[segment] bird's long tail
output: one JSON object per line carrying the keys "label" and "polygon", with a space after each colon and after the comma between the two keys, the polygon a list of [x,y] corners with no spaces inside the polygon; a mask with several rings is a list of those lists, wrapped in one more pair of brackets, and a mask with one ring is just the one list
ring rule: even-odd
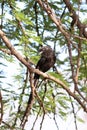
{"label": "bird's long tail", "polygon": [[34,86],[36,89],[40,75],[36,74],[34,76]]}

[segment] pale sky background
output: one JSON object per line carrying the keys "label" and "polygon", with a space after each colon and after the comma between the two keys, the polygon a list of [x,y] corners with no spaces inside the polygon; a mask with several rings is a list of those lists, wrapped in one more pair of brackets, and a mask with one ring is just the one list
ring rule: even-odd
{"label": "pale sky background", "polygon": [[[73,115],[71,116],[66,120],[68,121],[64,121],[62,120],[58,117],[57,116],[57,121],[59,128],[59,130],[75,130],[75,127],[73,119]],[[46,115],[42,128],[42,130],[58,130],[53,119],[51,119],[47,116]],[[78,130],[87,130],[87,114],[83,113],[82,111],[80,114],[82,118],[84,118],[85,123],[82,123],[78,122]],[[26,130],[31,130],[29,129],[30,127],[31,125],[32,127],[32,123],[34,119],[34,118],[35,117],[31,116],[30,116],[28,124],[27,122]],[[36,125],[35,129],[38,130],[39,130],[40,124],[40,118],[36,124]]]}
{"label": "pale sky background", "polygon": [[[75,127],[73,119],[73,114],[65,121],[64,121],[57,115],[56,119],[59,127],[59,130],[75,130]],[[12,79],[12,75],[16,74],[17,70],[17,68],[18,66],[12,63],[8,63],[8,68],[7,66],[4,70],[8,78],[6,79],[6,83],[8,80],[8,83],[11,83]],[[49,116],[46,116],[43,124],[42,130],[57,130],[56,125],[55,127],[55,123],[53,119],[48,117]],[[80,111],[79,114],[82,119],[84,119],[84,123],[82,123],[78,122],[78,130],[87,130],[87,114],[82,111]],[[32,122],[34,121],[35,117],[33,116],[29,116],[29,122],[27,122],[26,126],[26,130],[30,130],[30,127],[32,127]],[[40,126],[41,117],[40,117],[37,122],[35,128],[37,130],[39,130]],[[85,14],[81,14],[82,19],[83,18],[87,18],[87,14],[83,15]],[[22,4],[21,7],[23,6]],[[6,61],[1,61],[4,62]],[[85,0],[81,0],[83,1]],[[86,6],[87,8],[87,5]]]}

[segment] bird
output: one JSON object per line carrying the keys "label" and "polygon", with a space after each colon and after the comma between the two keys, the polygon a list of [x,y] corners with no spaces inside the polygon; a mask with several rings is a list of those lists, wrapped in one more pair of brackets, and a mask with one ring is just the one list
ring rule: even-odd
{"label": "bird", "polygon": [[[54,52],[51,47],[47,45],[48,46],[43,46],[39,49],[39,53],[41,54],[40,60],[38,62],[36,66],[36,69],[38,69],[43,72],[47,72],[51,67],[53,67],[56,61],[56,57]],[[37,83],[39,79],[40,75],[35,73],[34,78],[34,85],[36,88]]]}
{"label": "bird", "polygon": [[[51,67],[53,67],[56,61],[56,57],[54,52],[51,47],[47,45],[48,46],[44,46],[39,49],[39,54],[40,52],[41,56],[38,62],[37,61],[36,69],[38,69],[43,72],[47,72]],[[34,86],[36,89],[37,85],[40,75],[35,73],[34,78]],[[29,98],[28,103],[28,104],[32,104],[31,103],[33,99],[33,96],[31,91]]]}

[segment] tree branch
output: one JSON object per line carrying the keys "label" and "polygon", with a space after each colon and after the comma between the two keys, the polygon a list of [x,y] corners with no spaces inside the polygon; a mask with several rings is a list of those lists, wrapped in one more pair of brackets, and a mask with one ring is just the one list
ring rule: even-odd
{"label": "tree branch", "polygon": [[73,20],[73,22],[72,20],[73,24],[76,24],[80,31],[80,33],[81,31],[83,35],[86,39],[87,37],[87,25],[81,23],[80,19],[79,21],[79,16],[77,15],[70,2],[70,0],[62,0],[65,2],[66,6],[68,9],[70,13]]}
{"label": "tree branch", "polygon": [[21,122],[22,130],[24,130],[25,125],[28,120],[28,117],[30,113],[30,111],[32,107],[34,102],[35,92],[35,88],[33,84],[33,76],[31,72],[30,75],[30,81],[31,91],[28,101],[27,106],[25,111]]}
{"label": "tree branch", "polygon": [[60,20],[56,15],[47,2],[43,2],[40,0],[36,0],[41,7],[45,10],[51,19],[56,25],[57,27],[60,31],[65,37],[67,41],[68,42],[72,43],[70,40],[70,35],[66,30],[64,26],[63,28],[61,21]]}
{"label": "tree branch", "polygon": [[0,52],[1,51],[9,55],[11,55],[11,51],[8,50],[3,48],[0,48]]}

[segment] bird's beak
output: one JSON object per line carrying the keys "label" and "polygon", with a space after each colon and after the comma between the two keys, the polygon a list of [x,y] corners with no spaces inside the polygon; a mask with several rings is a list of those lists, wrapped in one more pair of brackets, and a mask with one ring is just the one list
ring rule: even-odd
{"label": "bird's beak", "polygon": [[40,48],[38,52],[39,54],[40,56],[43,52],[42,48],[41,50]]}
{"label": "bird's beak", "polygon": [[39,54],[40,56],[43,52],[44,51],[39,51]]}

